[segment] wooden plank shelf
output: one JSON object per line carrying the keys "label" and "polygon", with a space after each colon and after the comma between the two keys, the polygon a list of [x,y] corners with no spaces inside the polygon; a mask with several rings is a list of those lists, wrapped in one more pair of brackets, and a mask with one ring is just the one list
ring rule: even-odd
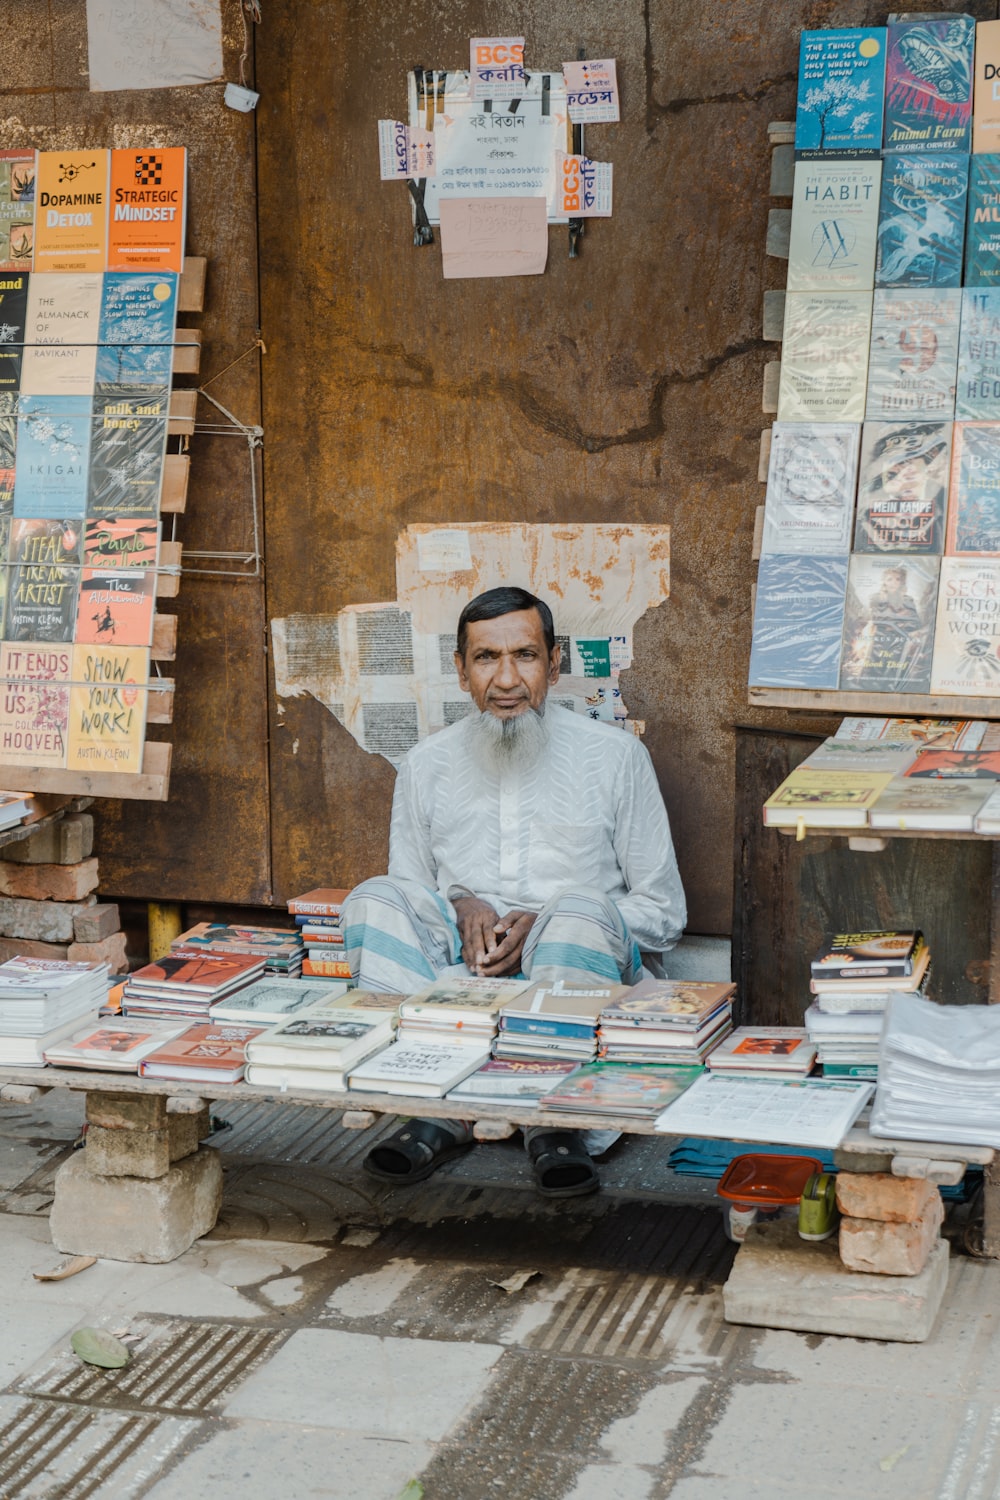
{"label": "wooden plank shelf", "polygon": [[158,612],[154,615],[151,661],[174,661],[176,657],[177,629],[177,616],[169,614],[162,614]]}
{"label": "wooden plank shelf", "polygon": [[[165,541],[160,543],[158,568],[155,593],[157,599],[175,597],[179,594],[181,580],[180,573],[182,550],[182,544],[178,542]],[[178,570],[175,572],[163,571],[168,568]]]}
{"label": "wooden plank shelf", "polygon": [[175,335],[173,365],[173,375],[199,374],[200,370],[202,339],[201,330],[189,329],[177,329]]}
{"label": "wooden plank shelf", "polygon": [[[848,838],[849,842],[882,843],[886,840],[900,838],[909,839],[952,840],[956,839],[991,843],[996,843],[998,836],[959,830],[887,829],[865,826],[852,828],[807,826],[804,830],[804,838]],[[797,839],[797,828],[783,826],[773,830]]]}
{"label": "wooden plank shelf", "polygon": [[959,719],[1000,719],[1000,697],[865,692],[750,686],[748,690],[749,703],[754,706],[782,707],[838,714],[873,714],[883,717],[925,717]]}
{"label": "wooden plank shelf", "polygon": [[174,695],[175,685],[173,679],[154,677],[150,677],[146,724],[168,725],[173,722]]}
{"label": "wooden plank shelf", "polygon": [[160,505],[160,514],[183,514],[186,508],[190,468],[190,457],[186,454],[167,454],[165,458]]}
{"label": "wooden plank shelf", "polygon": [[167,801],[172,747],[169,743],[148,740],[144,743],[142,770],[136,773],[97,772],[47,767],[29,767],[0,762],[0,786],[16,787],[29,783],[31,791],[60,792],[115,799]]}
{"label": "wooden plank shelf", "polygon": [[193,436],[195,429],[195,416],[198,392],[194,390],[172,390],[170,396],[167,435]]}
{"label": "wooden plank shelf", "polygon": [[185,256],[181,273],[178,283],[178,313],[198,313],[203,312],[207,271],[207,258]]}

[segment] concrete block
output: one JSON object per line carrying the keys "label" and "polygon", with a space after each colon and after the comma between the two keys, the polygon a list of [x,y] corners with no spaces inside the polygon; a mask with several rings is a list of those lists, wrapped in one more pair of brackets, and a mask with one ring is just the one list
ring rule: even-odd
{"label": "concrete block", "polygon": [[966,1166],[964,1162],[910,1156],[897,1154],[893,1157],[891,1167],[892,1175],[902,1177],[924,1178],[937,1185],[956,1185],[961,1182],[965,1174]]}
{"label": "concrete block", "polygon": [[875,1151],[862,1153],[847,1151],[837,1148],[833,1152],[835,1166],[840,1170],[857,1174],[878,1173],[890,1173],[893,1157],[891,1152],[879,1152]]}
{"label": "concrete block", "polygon": [[940,1196],[935,1186],[925,1179],[894,1176],[890,1173],[857,1174],[850,1171],[841,1171],[837,1177],[837,1204],[842,1214],[858,1219],[873,1220],[894,1224],[914,1224],[932,1210],[934,1201],[940,1204]]}
{"label": "concrete block", "polygon": [[128,972],[125,933],[116,932],[96,942],[87,942],[75,941],[70,943],[67,950],[69,958],[74,961],[105,962],[109,963],[109,972],[115,974]]}
{"label": "concrete block", "polygon": [[98,860],[93,857],[76,864],[11,864],[0,861],[0,896],[37,900],[49,900],[67,902],[77,901],[95,891],[99,883]]}
{"label": "concrete block", "polygon": [[0,936],[54,943],[70,943],[73,939],[73,920],[94,901],[64,903],[50,900],[26,900],[0,897]]}
{"label": "concrete block", "polygon": [[936,1206],[929,1208],[919,1222],[902,1224],[854,1218],[842,1218],[839,1235],[840,1258],[848,1269],[871,1274],[906,1277],[918,1275],[926,1265],[943,1220],[943,1206],[938,1194]]}
{"label": "concrete block", "polygon": [[119,909],[116,903],[101,903],[90,907],[74,919],[74,937],[77,942],[86,943],[97,943],[117,933],[121,926]]}
{"label": "concrete block", "polygon": [[162,1263],[174,1260],[214,1226],[222,1199],[222,1171],[216,1151],[206,1148],[172,1166],[165,1175],[154,1180],[100,1176],[87,1169],[86,1151],[74,1153],[57,1171],[49,1229],[55,1246],[61,1253],[88,1255],[120,1261]]}
{"label": "concrete block", "polygon": [[151,1179],[163,1177],[169,1169],[171,1163],[169,1127],[151,1129],[111,1128],[89,1124],[86,1137],[86,1158],[89,1171],[103,1177],[129,1177]]}
{"label": "concrete block", "polygon": [[68,944],[38,942],[19,939],[0,937],[0,962],[20,956],[65,960],[68,955]]}
{"label": "concrete block", "polygon": [[750,1226],[723,1291],[724,1316],[730,1323],[912,1343],[923,1342],[929,1336],[944,1295],[948,1269],[948,1244],[938,1239],[923,1271],[916,1277],[874,1276],[850,1270],[840,1261],[836,1238],[815,1244],[800,1240],[794,1220],[778,1220]]}
{"label": "concrete block", "polygon": [[189,1156],[198,1150],[200,1141],[210,1134],[210,1120],[208,1106],[204,1105],[198,1113],[180,1113],[172,1111],[168,1107],[167,1120],[169,1144],[169,1159],[171,1163]]}
{"label": "concrete block", "polygon": [[70,813],[55,821],[31,832],[22,840],[15,841],[3,847],[0,856],[3,860],[23,864],[73,864],[83,861],[91,855],[93,846],[93,815],[88,813]]}
{"label": "concrete block", "polygon": [[166,1127],[166,1096],[160,1094],[114,1093],[99,1091],[87,1091],[86,1098],[86,1116],[88,1124],[110,1129],[150,1130]]}

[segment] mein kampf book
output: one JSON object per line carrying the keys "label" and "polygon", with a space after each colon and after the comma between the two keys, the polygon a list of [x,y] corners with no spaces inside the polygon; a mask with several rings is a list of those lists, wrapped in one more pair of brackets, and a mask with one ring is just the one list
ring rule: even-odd
{"label": "mein kampf book", "polygon": [[819,954],[810,961],[810,972],[815,979],[844,979],[899,976],[906,977],[913,973],[915,956],[922,942],[922,934],[918,931],[880,930],[867,932],[833,934],[827,939]]}
{"label": "mein kampf book", "polygon": [[148,395],[168,390],[172,372],[178,276],[172,272],[144,274],[110,272],[104,276],[99,329],[100,344],[96,364],[96,380],[99,385],[137,386],[147,388]]}
{"label": "mein kampf book", "polygon": [[260,1028],[209,1022],[202,1022],[186,1028],[179,1036],[162,1044],[139,1063],[140,1076],[214,1083],[236,1083],[242,1078],[245,1066],[245,1048],[248,1042],[260,1035]]}
{"label": "mein kampf book", "polygon": [[887,772],[820,771],[801,766],[792,772],[764,804],[763,817],[765,825],[783,827],[863,827],[867,825],[869,810],[892,779],[892,774]]}
{"label": "mein kampf book", "polygon": [[37,158],[37,204],[34,253],[34,270],[40,272],[101,272],[105,269],[107,247],[108,189],[110,152],[105,149],[81,151],[40,151]]}
{"label": "mein kampf book", "polygon": [[973,556],[1000,553],[1000,424],[989,422],[956,423],[954,433],[946,547],[947,554]]}
{"label": "mein kampf book", "polygon": [[883,165],[878,225],[878,241],[875,282],[878,287],[957,287],[961,286],[969,169],[969,155],[947,152],[907,153],[887,153]]}
{"label": "mein kampf book", "polygon": [[93,517],[123,519],[156,517],[159,504],[166,446],[169,397],[164,391],[149,395],[115,386],[97,386],[93,397],[87,499],[87,514]]}
{"label": "mein kampf book", "polygon": [[8,149],[0,151],[0,271],[30,272],[32,268],[36,171],[34,150]]}
{"label": "mein kampf book", "polygon": [[838,684],[847,578],[847,557],[772,554],[761,557],[758,576],[749,679],[753,686],[835,688]]}
{"label": "mein kampf book", "polygon": [[871,810],[870,825],[873,829],[971,831],[975,817],[990,794],[992,783],[980,781],[942,781],[912,778],[902,775],[893,779]]}
{"label": "mein kampf book", "polygon": [[74,395],[22,395],[19,400],[15,462],[13,513],[17,518],[82,518],[85,512],[90,438],[90,397]]}
{"label": "mein kampf book", "polygon": [[825,152],[846,156],[878,154],[882,143],[885,84],[886,31],[885,27],[853,28],[805,31],[801,34],[794,152],[807,156]]}
{"label": "mein kampf book", "polygon": [[3,762],[38,767],[64,768],[66,763],[69,716],[69,682],[71,671],[71,649],[68,645],[20,644],[6,642],[0,646],[0,758]]}
{"label": "mein kampf book", "polygon": [[184,147],[115,149],[111,151],[110,196],[107,266],[109,270],[144,272],[182,271],[186,223],[186,185],[187,153]]}
{"label": "mein kampf book", "polygon": [[85,397],[88,401],[93,392],[99,335],[102,276],[96,274],[50,275],[33,274],[29,279],[25,329],[25,348],[22,362],[20,390],[24,395]]}
{"label": "mein kampf book", "polygon": [[766,498],[762,549],[763,553],[824,554],[844,555],[849,551],[861,427],[855,423],[777,423],[773,425]]}
{"label": "mein kampf book", "polygon": [[864,291],[873,287],[880,183],[883,164],[876,160],[846,160],[819,158],[799,161],[795,166],[787,286],[788,291]]}
{"label": "mein kampf book", "polygon": [[973,57],[976,26],[972,16],[959,14],[949,15],[919,14],[888,26],[884,150],[969,152],[971,140]]}
{"label": "mein kampf book", "polygon": [[984,154],[1000,152],[1000,22],[995,20],[978,22],[976,29],[973,104],[972,148],[974,162]]}
{"label": "mein kampf book", "polygon": [[867,420],[949,420],[953,417],[957,372],[961,291],[953,288],[927,289],[876,289],[874,296],[865,416]]}
{"label": "mein kampf book", "polygon": [[871,331],[872,294],[868,291],[847,292],[792,292],[786,294],[777,420],[781,421],[816,422],[858,422],[864,415],[868,339]]}
{"label": "mein kampf book", "polygon": [[149,648],[78,644],[73,647],[72,684],[70,692],[70,717],[67,754],[67,768],[136,773],[141,771],[149,678]]}
{"label": "mein kampf book", "polygon": [[1000,690],[1000,557],[945,557],[942,561],[931,677],[931,692],[965,695],[996,696]]}
{"label": "mein kampf book", "polygon": [[[26,271],[0,271],[0,393],[9,392],[15,393],[19,390],[25,334],[29,277]],[[0,182],[2,182],[2,159],[0,159]],[[0,196],[0,210],[4,204]]]}
{"label": "mein kampf book", "polygon": [[866,422],[863,427],[854,547],[859,553],[914,553],[934,556],[943,550],[950,462],[952,424],[948,422]]}
{"label": "mein kampf book", "polygon": [[1000,153],[971,157],[968,203],[964,285],[971,288],[1000,285]]}
{"label": "mein kampf book", "polygon": [[7,585],[4,636],[8,642],[69,642],[73,640],[80,575],[80,534],[77,524],[70,520],[43,519],[22,519],[15,517],[11,525],[8,552]]}
{"label": "mein kampf book", "polygon": [[888,692],[926,692],[929,687],[939,563],[938,558],[887,554],[854,554],[850,561],[840,685],[842,689]]}
{"label": "mein kampf book", "polygon": [[956,417],[959,421],[996,420],[1000,417],[1000,286],[989,288],[964,290],[962,294],[962,310],[956,395]]}

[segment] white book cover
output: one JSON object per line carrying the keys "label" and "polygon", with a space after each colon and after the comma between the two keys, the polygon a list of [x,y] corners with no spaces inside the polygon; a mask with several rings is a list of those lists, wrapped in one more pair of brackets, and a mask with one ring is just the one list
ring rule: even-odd
{"label": "white book cover", "polygon": [[265,977],[246,986],[210,1007],[209,1014],[211,1019],[242,1021],[252,1024],[279,1024],[287,1018],[331,998],[340,998],[346,991],[346,985],[332,984],[328,990],[324,988],[318,992],[313,982],[276,977]]}
{"label": "white book cover", "polygon": [[871,771],[901,773],[911,765],[920,751],[916,744],[901,745],[873,740],[858,740],[829,738],[802,763],[818,770]]}
{"label": "white book cover", "polygon": [[992,783],[980,781],[942,781],[904,776],[895,777],[880,795],[868,815],[871,828],[920,830],[971,831],[975,817],[990,794]]}
{"label": "white book cover", "polygon": [[99,273],[58,274],[36,274],[30,275],[20,389],[22,395],[93,395],[98,351],[102,277]]}
{"label": "white book cover", "polygon": [[787,287],[789,291],[861,291],[873,288],[882,164],[879,160],[819,159],[798,161],[795,165]]}
{"label": "white book cover", "polygon": [[917,750],[929,748],[972,750],[980,748],[987,728],[987,721],[959,721],[946,719],[913,718],[902,719],[892,718],[848,717],[843,720],[836,733],[836,740],[864,741],[876,739],[888,744],[912,743]]}
{"label": "white book cover", "polygon": [[961,292],[958,288],[904,289],[876,289],[873,305],[865,419],[881,421],[922,420],[952,420],[954,413],[960,320]]}
{"label": "white book cover", "polygon": [[815,1057],[815,1048],[803,1027],[759,1027],[745,1026],[738,1028],[725,1038],[710,1052],[706,1061],[709,1068],[731,1069],[735,1071],[782,1070],[807,1072]]}
{"label": "white book cover", "polygon": [[997,697],[1000,693],[1000,561],[999,557],[946,557],[942,559],[931,675],[931,693]]}
{"label": "white book cover", "polygon": [[872,292],[790,292],[786,295],[777,420],[799,422],[859,422],[864,418],[868,344],[871,331]]}
{"label": "white book cover", "polygon": [[1000,833],[1000,787],[997,787],[990,795],[976,816],[974,822],[974,831],[978,833],[991,834]]}
{"label": "white book cover", "polygon": [[[78,1016],[40,1035],[20,1036],[0,1035],[0,1066],[45,1066],[44,1054],[49,1046],[76,1032],[80,1028],[82,1018]],[[96,1008],[91,1019],[95,1025],[97,1018]]]}
{"label": "white book cover", "polygon": [[804,1079],[745,1079],[709,1073],[702,1075],[655,1120],[655,1131],[672,1135],[744,1140],[808,1147],[837,1148],[871,1097],[874,1085],[866,1082]]}
{"label": "white book cover", "polygon": [[856,423],[800,423],[776,422],[773,427],[766,494],[762,553],[812,554],[831,553],[839,555],[849,553],[858,465],[860,426]]}
{"label": "white book cover", "polygon": [[1000,419],[1000,287],[971,287],[963,290],[956,400],[956,420],[993,421]]}
{"label": "white book cover", "polygon": [[394,1017],[385,1012],[346,1011],[331,1005],[321,1005],[295,1015],[255,1037],[246,1046],[247,1061],[257,1063],[271,1063],[283,1066],[296,1066],[296,1058],[301,1059],[301,1064],[343,1071],[381,1046],[388,1045],[394,1033]]}
{"label": "white book cover", "polygon": [[349,1081],[351,1088],[361,1092],[384,1092],[421,1097],[440,1097],[487,1061],[490,1055],[489,1046],[478,1049],[457,1044],[412,1043],[408,1045],[396,1042],[351,1071]]}
{"label": "white book cover", "polygon": [[143,1021],[138,1019],[114,1016],[96,1024],[80,1027],[63,1039],[45,1045],[45,1061],[54,1066],[129,1072],[137,1072],[139,1062],[163,1044],[181,1035],[187,1028],[188,1022]]}

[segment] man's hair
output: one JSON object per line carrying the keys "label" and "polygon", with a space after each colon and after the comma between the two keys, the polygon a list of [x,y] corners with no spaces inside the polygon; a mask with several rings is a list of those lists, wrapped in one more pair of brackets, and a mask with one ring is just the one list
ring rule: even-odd
{"label": "man's hair", "polygon": [[540,618],[547,651],[551,653],[555,645],[555,634],[553,618],[549,605],[523,588],[504,586],[486,591],[469,602],[463,609],[459,618],[457,634],[457,648],[459,655],[464,658],[469,624],[500,617],[515,612],[536,610]]}

